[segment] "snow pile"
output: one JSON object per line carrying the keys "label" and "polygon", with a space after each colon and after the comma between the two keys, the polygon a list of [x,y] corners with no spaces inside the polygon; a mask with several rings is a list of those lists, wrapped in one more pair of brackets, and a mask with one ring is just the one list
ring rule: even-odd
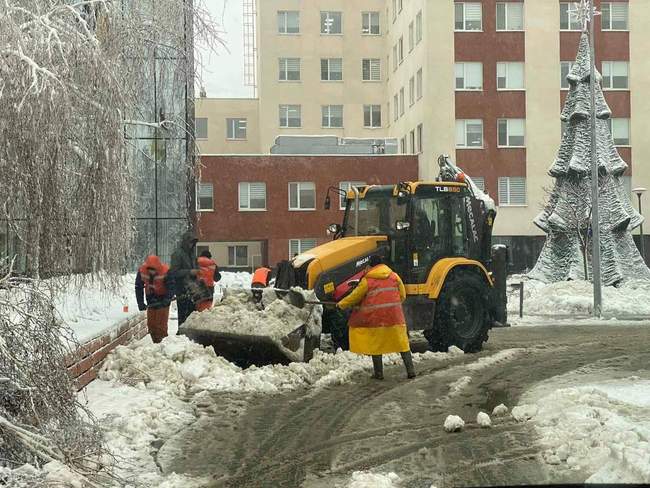
{"label": "snow pile", "polygon": [[492,423],[490,418],[488,414],[484,412],[479,412],[477,415],[476,419],[476,423],[481,427],[486,428],[491,427]]}
{"label": "snow pile", "polygon": [[[579,280],[558,282],[546,284],[539,281],[527,279],[516,276],[510,279],[508,283],[515,283],[524,282],[524,315],[590,315],[593,310],[593,286],[591,282]],[[634,280],[625,281],[619,288],[611,286],[603,287],[603,314],[613,316],[650,315],[650,281]],[[519,290],[514,290],[509,286],[508,310],[511,315],[518,314],[519,310]]]}
{"label": "snow pile", "polygon": [[216,284],[223,288],[250,288],[252,280],[252,274],[247,272],[233,272],[221,271],[221,280]]}
{"label": "snow pile", "polygon": [[346,486],[346,488],[392,488],[400,486],[400,478],[396,473],[392,472],[386,474],[366,472],[358,471],[354,471],[349,482]]}
{"label": "snow pile", "polygon": [[456,415],[448,415],[445,420],[444,425],[444,430],[447,432],[458,432],[462,430],[465,424],[462,418]]}
{"label": "snow pile", "polygon": [[507,415],[509,411],[508,407],[503,404],[499,404],[499,405],[493,408],[492,415],[498,417],[499,417]]}
{"label": "snow pile", "polygon": [[[526,416],[530,416],[541,436],[541,441],[546,450],[543,457],[550,464],[562,464],[575,469],[580,469],[591,475],[587,482],[625,482],[646,483],[650,482],[650,405],[650,381],[637,378],[629,378],[623,381],[613,381],[556,390],[536,400],[533,408],[526,408]],[[535,397],[534,391],[526,397]],[[519,411],[517,417],[522,417]]]}

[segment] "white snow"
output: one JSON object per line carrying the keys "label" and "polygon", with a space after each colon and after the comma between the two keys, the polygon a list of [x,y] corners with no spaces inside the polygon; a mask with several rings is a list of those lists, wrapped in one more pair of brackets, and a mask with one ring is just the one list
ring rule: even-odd
{"label": "white snow", "polygon": [[492,415],[498,417],[507,415],[509,411],[508,407],[503,404],[500,404],[494,408],[492,412]]}
{"label": "white snow", "polygon": [[490,418],[488,414],[484,412],[479,412],[477,415],[476,419],[476,423],[481,427],[486,428],[491,427],[492,423]]}
{"label": "white snow", "polygon": [[458,432],[462,430],[465,424],[462,418],[456,415],[448,415],[445,420],[444,425],[444,430],[447,432]]}
{"label": "white snow", "polygon": [[400,478],[396,473],[392,472],[386,474],[361,471],[354,471],[349,482],[346,486],[346,488],[392,488],[400,486]]}
{"label": "white snow", "polygon": [[513,408],[513,416],[521,418],[528,417],[535,425],[541,436],[541,442],[545,450],[543,454],[547,463],[582,470],[589,476],[587,482],[609,483],[616,482],[650,483],[650,380],[633,376],[628,378],[596,381],[575,387],[552,389],[553,385],[563,385],[560,380],[549,380],[550,384],[540,385],[523,396],[522,401],[528,402],[522,411]]}

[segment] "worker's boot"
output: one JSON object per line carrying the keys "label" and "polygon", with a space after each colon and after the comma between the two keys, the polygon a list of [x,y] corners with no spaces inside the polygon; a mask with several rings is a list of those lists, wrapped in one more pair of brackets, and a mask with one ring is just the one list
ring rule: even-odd
{"label": "worker's boot", "polygon": [[384,379],[383,372],[383,364],[382,355],[374,355],[372,356],[374,375],[373,373],[373,378],[378,380],[382,380]]}
{"label": "worker's boot", "polygon": [[402,352],[401,355],[403,361],[407,372],[407,378],[411,379],[416,377],[416,373],[415,373],[412,355],[411,350],[406,352]]}

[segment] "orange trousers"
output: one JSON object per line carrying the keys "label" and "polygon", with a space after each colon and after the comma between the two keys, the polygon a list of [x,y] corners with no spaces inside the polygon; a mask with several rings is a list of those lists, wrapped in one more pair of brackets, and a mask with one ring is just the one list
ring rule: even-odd
{"label": "orange trousers", "polygon": [[155,308],[147,308],[147,325],[149,333],[154,343],[160,343],[162,339],[168,336],[168,327],[169,307],[153,309]]}
{"label": "orange trousers", "polygon": [[206,300],[196,304],[196,310],[200,312],[211,309],[213,305],[213,300]]}

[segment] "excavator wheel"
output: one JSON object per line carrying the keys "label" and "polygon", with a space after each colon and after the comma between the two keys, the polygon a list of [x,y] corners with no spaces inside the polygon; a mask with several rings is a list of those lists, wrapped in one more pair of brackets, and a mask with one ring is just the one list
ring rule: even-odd
{"label": "excavator wheel", "polygon": [[472,269],[462,268],[455,270],[447,276],[438,300],[432,327],[425,330],[424,334],[433,350],[437,351],[446,352],[450,346],[454,345],[466,352],[476,352],[481,350],[483,343],[487,341],[490,324],[487,304],[490,289],[484,278]]}

